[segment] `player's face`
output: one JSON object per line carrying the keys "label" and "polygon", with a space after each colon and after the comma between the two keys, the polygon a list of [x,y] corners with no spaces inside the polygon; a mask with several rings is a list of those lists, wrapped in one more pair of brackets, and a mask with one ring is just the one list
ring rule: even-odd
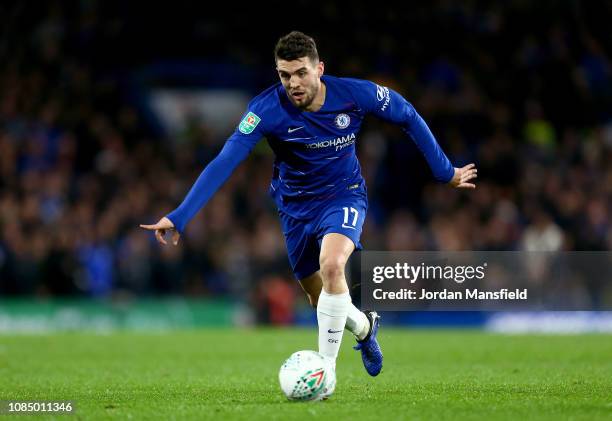
{"label": "player's face", "polygon": [[303,57],[299,59],[288,61],[280,59],[277,60],[277,70],[281,81],[291,102],[297,107],[301,109],[306,109],[311,105],[316,96],[319,91],[320,85],[320,78],[323,73],[323,62],[313,62],[309,57]]}

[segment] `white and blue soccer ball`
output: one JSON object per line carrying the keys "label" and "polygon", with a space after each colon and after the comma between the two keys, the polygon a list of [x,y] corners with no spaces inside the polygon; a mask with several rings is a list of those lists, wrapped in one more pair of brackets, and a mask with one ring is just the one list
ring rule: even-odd
{"label": "white and blue soccer ball", "polygon": [[335,390],[336,381],[335,368],[329,360],[319,353],[311,350],[304,350],[293,353],[282,365],[279,372],[279,380],[282,391],[289,400],[296,401],[316,401],[327,399]]}

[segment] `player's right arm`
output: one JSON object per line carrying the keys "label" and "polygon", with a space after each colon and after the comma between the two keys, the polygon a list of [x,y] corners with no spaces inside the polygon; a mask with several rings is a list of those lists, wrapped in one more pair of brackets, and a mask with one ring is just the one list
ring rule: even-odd
{"label": "player's right arm", "polygon": [[171,232],[173,244],[177,244],[180,236],[188,223],[226,181],[240,163],[245,159],[256,144],[265,134],[264,126],[261,121],[261,111],[258,115],[257,107],[251,103],[235,132],[229,137],[219,154],[207,165],[197,179],[181,204],[174,210],[154,224],[150,225],[140,224],[142,228],[155,231],[156,239],[162,244],[166,244],[164,237],[167,232]]}

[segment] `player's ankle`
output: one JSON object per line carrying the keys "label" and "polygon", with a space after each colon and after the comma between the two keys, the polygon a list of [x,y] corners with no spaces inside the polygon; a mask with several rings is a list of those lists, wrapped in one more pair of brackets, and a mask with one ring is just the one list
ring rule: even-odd
{"label": "player's ankle", "polygon": [[337,359],[333,357],[329,356],[323,355],[326,360],[333,369],[335,372],[336,367],[336,363]]}
{"label": "player's ankle", "polygon": [[368,318],[368,324],[365,325],[362,330],[354,335],[357,340],[359,341],[363,341],[367,336],[371,329],[371,322]]}

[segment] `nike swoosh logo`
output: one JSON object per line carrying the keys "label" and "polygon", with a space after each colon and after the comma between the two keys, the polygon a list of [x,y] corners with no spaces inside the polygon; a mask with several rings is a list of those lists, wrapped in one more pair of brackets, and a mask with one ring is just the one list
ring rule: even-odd
{"label": "nike swoosh logo", "polygon": [[354,228],[356,227],[346,225],[344,224],[342,224],[342,228],[356,229]]}
{"label": "nike swoosh logo", "polygon": [[333,331],[330,329],[328,329],[328,333],[338,333],[343,331],[341,330]]}
{"label": "nike swoosh logo", "polygon": [[301,127],[293,128],[288,128],[288,133],[292,133],[305,127],[303,126],[299,126]]}

